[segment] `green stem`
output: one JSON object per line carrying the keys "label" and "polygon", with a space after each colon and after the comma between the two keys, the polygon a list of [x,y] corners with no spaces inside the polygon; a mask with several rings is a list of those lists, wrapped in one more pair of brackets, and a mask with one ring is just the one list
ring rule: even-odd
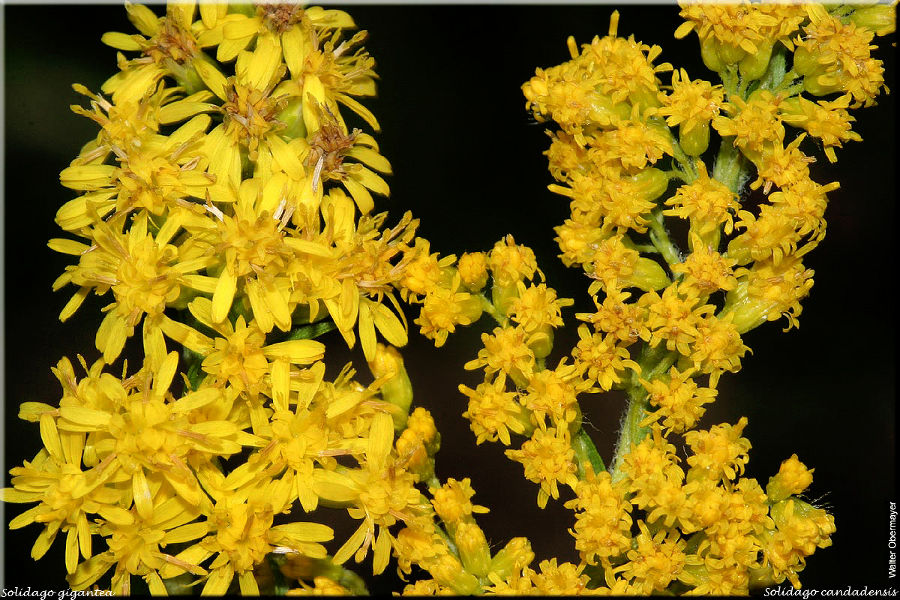
{"label": "green stem", "polygon": [[640,382],[641,377],[647,381],[651,381],[669,369],[675,361],[678,356],[677,352],[667,350],[663,344],[653,348],[645,344],[639,363],[641,376],[633,372],[630,384],[627,389],[628,397],[628,403],[615,449],[611,472],[613,481],[621,480],[622,474],[621,469],[625,455],[630,452],[632,445],[638,444],[649,433],[649,428],[641,425],[645,417],[645,411],[648,405],[649,395]]}
{"label": "green stem", "polygon": [[670,238],[664,224],[664,218],[661,209],[657,208],[651,214],[651,218],[649,221],[650,235],[650,239],[653,245],[656,249],[665,259],[669,265],[677,264],[682,262],[680,251]]}
{"label": "green stem", "polygon": [[683,150],[678,139],[672,132],[662,119],[653,118],[650,120],[657,124],[659,130],[665,132],[669,140],[673,153],[673,159],[677,162],[680,169],[675,171],[677,177],[683,179],[686,183],[690,183],[696,179],[698,175],[696,168],[693,161]]}
{"label": "green stem", "polygon": [[507,318],[499,313],[494,305],[489,298],[481,294],[480,297],[483,311],[488,314],[501,326],[505,326],[507,322]]}
{"label": "green stem", "polygon": [[575,452],[575,460],[578,471],[578,475],[579,479],[584,479],[585,475],[584,463],[588,462],[595,473],[606,471],[606,467],[590,436],[582,426],[572,439],[572,445]]}
{"label": "green stem", "polygon": [[739,149],[733,143],[733,139],[729,138],[722,138],[720,148],[715,163],[712,175],[717,180],[725,185],[730,190],[734,193],[740,195],[740,190],[744,179],[746,161]]}

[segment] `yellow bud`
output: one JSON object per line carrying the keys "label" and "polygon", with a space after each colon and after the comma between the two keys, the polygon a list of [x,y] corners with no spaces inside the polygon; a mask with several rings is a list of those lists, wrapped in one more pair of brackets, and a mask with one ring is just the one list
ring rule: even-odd
{"label": "yellow bud", "polygon": [[405,427],[407,416],[413,397],[412,387],[403,362],[402,357],[396,348],[377,343],[373,359],[369,363],[369,367],[373,375],[378,379],[386,378],[380,389],[381,395],[384,400],[402,409],[393,414],[395,429],[399,431]]}
{"label": "yellow bud", "polygon": [[472,292],[479,292],[486,284],[488,276],[487,263],[487,255],[483,252],[474,252],[472,253],[465,253],[460,257],[457,267],[463,284]]}
{"label": "yellow bud", "polygon": [[490,568],[491,558],[488,543],[481,528],[473,521],[464,521],[459,523],[456,529],[454,538],[463,564],[467,571],[479,577],[486,576]]}
{"label": "yellow bud", "polygon": [[517,537],[510,540],[505,547],[496,553],[491,562],[490,571],[498,575],[501,580],[506,580],[513,572],[521,569],[531,563],[535,556],[532,550],[531,545],[528,539],[524,537]]}
{"label": "yellow bud", "polygon": [[428,452],[432,455],[437,452],[440,446],[440,434],[437,430],[433,419],[429,411],[421,407],[417,407],[412,413],[409,418],[407,424],[408,429],[416,433],[423,441]]}
{"label": "yellow bud", "polygon": [[500,285],[495,281],[492,287],[492,302],[499,313],[508,317],[514,300],[520,296],[516,282],[508,285]]}
{"label": "yellow bud", "polygon": [[725,67],[717,52],[717,44],[712,37],[711,37],[701,41],[701,56],[705,66],[711,70],[718,73],[722,72]]}
{"label": "yellow bud", "polygon": [[892,4],[877,4],[879,5],[867,6],[856,9],[850,16],[851,21],[858,26],[871,30],[878,36],[888,35],[895,31],[896,21],[896,7]]}
{"label": "yellow bud", "polygon": [[707,120],[706,122],[697,123],[686,133],[685,133],[683,124],[679,126],[679,142],[683,151],[689,156],[700,156],[708,148],[710,136],[710,125]]}
{"label": "yellow bud", "polygon": [[628,284],[639,288],[645,291],[656,290],[666,287],[671,283],[665,271],[661,265],[652,259],[644,257],[639,257],[636,262],[633,273],[628,279]]}
{"label": "yellow bud", "polygon": [[669,178],[663,171],[650,167],[631,177],[631,179],[637,186],[637,192],[643,200],[652,201],[656,199],[660,196],[667,190],[669,182]]}
{"label": "yellow bud", "polygon": [[740,73],[743,78],[747,80],[753,80],[760,79],[765,73],[771,58],[772,50],[772,42],[761,42],[758,46],[758,51],[752,54],[748,54],[740,61],[739,66]]}
{"label": "yellow bud", "polygon": [[444,554],[428,566],[428,570],[436,581],[442,585],[452,588],[458,595],[477,595],[481,593],[482,589],[476,578],[471,574],[466,572],[458,560],[450,554]]}
{"label": "yellow bud", "polygon": [[531,335],[528,345],[534,354],[536,359],[544,358],[549,355],[552,350],[554,337],[553,327],[543,324],[536,332]]}
{"label": "yellow bud", "polygon": [[766,492],[770,502],[778,502],[791,496],[799,494],[806,490],[813,480],[813,470],[808,469],[798,458],[796,453],[782,463],[778,473],[770,479],[766,488]]}

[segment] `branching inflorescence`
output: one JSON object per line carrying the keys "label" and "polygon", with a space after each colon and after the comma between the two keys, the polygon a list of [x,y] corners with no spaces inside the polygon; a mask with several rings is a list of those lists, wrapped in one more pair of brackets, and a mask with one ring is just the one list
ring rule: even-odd
{"label": "branching inflorescence", "polygon": [[[101,358],[77,371],[66,357],[53,370],[63,389],[59,403],[22,403],[19,417],[39,424],[43,447],[33,460],[13,469],[3,500],[34,504],[9,526],[42,525],[31,556],[40,559],[58,536],[65,538],[65,567],[74,590],[100,583],[129,594],[139,577],[154,595],[198,585],[206,593],[365,592],[360,578],[342,565],[371,556],[376,575],[394,559],[401,576],[428,574],[405,587],[405,593],[649,593],[733,594],[787,580],[796,587],[807,556],[831,543],[834,517],[800,497],[812,482],[812,471],[792,455],[764,487],[744,474],[751,442],[742,436],[747,420],[699,428],[722,374],[737,372],[747,351],[741,334],[783,316],[793,328],[814,279],[802,258],[824,239],[827,195],[839,185],[812,181],[806,151],[819,145],[831,163],[844,142],[858,141],[851,114],[886,90],[872,40],[894,30],[894,7],[683,3],[678,38],[697,32],[704,64],[722,78],[718,85],[657,61],[662,49],[618,36],[616,12],[608,34],[580,47],[569,38],[570,61],[538,72],[522,89],[537,120],[556,124],[547,153],[554,191],[570,200],[571,217],[555,229],[563,263],[584,270],[596,311],[577,314],[579,341],[553,368],[547,364],[564,309],[573,304],[548,287],[533,252],[507,235],[489,251],[442,257],[415,234],[418,222],[408,213],[394,223],[373,211],[391,168],[371,134],[347,125],[346,114],[378,132],[376,117],[357,99],[375,95],[374,60],[360,47],[366,36],[344,11],[273,5],[172,4],[161,18],[143,6],[126,5],[139,34],[107,33],[102,41],[119,50],[119,70],[97,93],[75,86],[90,102],[72,109],[101,128],[60,177],[77,194],[56,216],[69,237],[50,240],[51,249],[74,257],[53,288],[75,287],[59,318],[69,319],[91,293],[110,299],[94,341]],[[538,488],[537,505],[560,499],[573,513],[578,564],[547,559],[534,568],[529,540],[515,537],[493,553],[479,524],[469,479],[440,481],[434,471],[441,438],[427,409],[413,406],[413,382],[397,348],[406,345],[408,327],[401,301],[420,308],[414,323],[436,346],[486,313],[498,323],[466,368],[486,375],[474,389],[460,385],[476,442],[500,442]],[[612,389],[626,391],[629,403],[613,458],[605,463],[582,425],[581,401]],[[351,348],[358,340],[373,377],[363,384],[350,364],[327,378],[321,335],[335,328]],[[348,539],[337,539],[319,507],[341,508],[358,524]],[[114,366],[132,338],[143,364]],[[309,514],[302,522],[287,516],[295,508]]]}

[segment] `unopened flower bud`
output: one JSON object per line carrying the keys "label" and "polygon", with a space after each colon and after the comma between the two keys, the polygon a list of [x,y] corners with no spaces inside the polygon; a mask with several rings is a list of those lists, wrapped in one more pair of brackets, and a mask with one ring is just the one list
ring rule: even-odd
{"label": "unopened flower bud", "polygon": [[491,562],[490,571],[497,574],[500,579],[505,580],[515,571],[519,570],[531,563],[535,556],[532,550],[531,545],[528,539],[524,537],[518,537],[510,540],[505,547],[496,553]]}
{"label": "unopened flower bud", "polygon": [[782,463],[778,473],[770,479],[766,488],[766,492],[770,502],[778,502],[791,496],[799,494],[806,490],[813,480],[813,470],[808,469],[798,458],[796,453]]}
{"label": "unopened flower bud", "polygon": [[490,569],[491,559],[488,543],[481,528],[473,521],[462,521],[457,525],[454,537],[463,565],[467,571],[477,576],[482,577],[486,575]]}

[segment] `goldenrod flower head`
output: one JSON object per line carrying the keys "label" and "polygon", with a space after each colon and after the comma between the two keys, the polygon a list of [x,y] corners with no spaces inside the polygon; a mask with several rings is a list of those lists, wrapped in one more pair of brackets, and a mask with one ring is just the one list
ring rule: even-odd
{"label": "goldenrod flower head", "polygon": [[814,272],[804,267],[799,257],[791,255],[785,258],[776,265],[772,260],[757,262],[747,269],[738,269],[735,274],[739,281],[739,285],[726,296],[726,306],[722,314],[734,313],[732,321],[739,333],[743,333],[767,321],[773,321],[784,315],[788,322],[787,330],[798,325],[797,318],[802,312],[801,300],[808,294],[814,283],[813,278]]}
{"label": "goldenrod flower head", "polygon": [[712,4],[700,2],[681,2],[681,16],[687,20],[674,32],[677,38],[684,37],[692,30],[696,31],[701,42],[702,56],[707,67],[714,71],[721,72],[725,66],[740,62],[742,73],[751,79],[759,78],[769,61],[774,43],[781,41],[789,46],[789,38],[806,18],[806,14],[801,4],[777,5],[761,5],[747,1],[733,4]]}
{"label": "goldenrod flower head", "polygon": [[753,159],[765,152],[781,146],[785,135],[785,131],[780,114],[780,106],[783,99],[766,90],[753,92],[746,101],[737,96],[731,96],[723,108],[729,116],[719,115],[712,120],[712,125],[722,137],[733,137],[732,143]]}
{"label": "goldenrod flower head", "polygon": [[710,246],[703,243],[698,234],[691,234],[691,242],[692,251],[682,262],[671,266],[672,273],[681,273],[685,275],[684,279],[679,283],[680,288],[694,293],[701,298],[720,290],[728,291],[736,287],[737,282],[732,269],[737,263],[736,259],[723,257]]}
{"label": "goldenrod flower head", "polygon": [[563,325],[561,314],[561,309],[566,306],[571,306],[575,301],[567,298],[557,298],[556,292],[553,288],[549,288],[544,284],[530,284],[527,288],[523,282],[517,281],[518,295],[512,302],[509,309],[509,315],[511,320],[519,324],[526,332],[531,333],[550,327],[559,327]]}
{"label": "goldenrod flower head", "polygon": [[450,477],[442,487],[430,490],[433,497],[431,501],[436,513],[444,522],[453,524],[458,523],[474,514],[481,514],[489,512],[487,508],[472,503],[471,499],[475,493],[471,486],[471,482],[469,478],[457,480]]}
{"label": "goldenrod flower head", "polygon": [[577,264],[588,263],[593,256],[596,245],[605,237],[600,228],[591,223],[573,219],[567,219],[564,223],[553,230],[558,234],[555,240],[563,253],[559,256],[567,267]]}
{"label": "goldenrod flower head", "polygon": [[632,175],[654,164],[667,154],[672,155],[670,138],[666,131],[655,125],[651,125],[639,120],[618,122],[614,128],[592,134],[586,141],[587,145],[586,157],[599,172],[608,172],[612,169],[617,169],[627,174]]}
{"label": "goldenrod flower head", "polygon": [[692,428],[699,420],[705,412],[703,405],[714,402],[717,392],[714,388],[699,387],[692,378],[694,370],[680,371],[673,366],[669,371],[667,378],[655,378],[650,381],[640,380],[641,384],[648,392],[650,405],[658,407],[656,411],[648,412],[648,416],[640,423],[644,426],[660,421],[666,432],[682,433]]}
{"label": "goldenrod flower head", "polygon": [[637,444],[633,444],[624,456],[620,470],[623,475],[622,481],[630,493],[655,489],[659,483],[671,476],[680,479],[683,475],[683,471],[677,465],[678,459],[676,455],[674,446],[670,444],[662,434],[661,426],[654,424],[651,428],[651,434],[645,437]]}
{"label": "goldenrod flower head", "polygon": [[710,177],[703,162],[698,162],[698,177],[692,183],[683,185],[677,189],[674,195],[664,203],[673,207],[664,211],[663,214],[690,220],[690,232],[696,234],[706,243],[718,240],[717,231],[720,226],[724,226],[724,232],[729,235],[733,229],[733,214],[740,208],[736,195],[717,179]]}
{"label": "goldenrod flower head", "polygon": [[582,573],[586,565],[582,564],[577,565],[567,562],[557,565],[557,558],[545,560],[539,564],[540,571],[532,574],[531,578],[537,593],[545,595],[579,595],[584,592],[589,581],[590,577]]}
{"label": "goldenrod flower head", "polygon": [[834,148],[841,148],[844,141],[862,141],[861,135],[851,130],[851,124],[855,120],[846,109],[850,106],[851,94],[845,94],[832,101],[821,100],[816,103],[801,96],[792,97],[781,104],[782,120],[790,125],[804,129],[810,135],[821,140],[826,155],[830,162],[836,162],[836,156]]}
{"label": "goldenrod flower head", "polygon": [[798,458],[794,453],[790,458],[782,462],[778,473],[770,479],[765,489],[770,502],[779,502],[789,496],[801,494],[807,489],[812,482],[814,469],[808,469]]}
{"label": "goldenrod flower head", "polygon": [[740,220],[736,227],[746,230],[731,240],[728,246],[728,255],[736,260],[738,264],[746,264],[752,261],[763,262],[769,260],[777,266],[784,258],[797,255],[798,242],[802,239],[797,227],[798,223],[792,216],[782,211],[776,206],[765,205],[760,208],[760,214],[758,218],[747,211],[740,211],[738,215]]}
{"label": "goldenrod flower head", "polygon": [[487,255],[483,252],[467,252],[460,257],[457,266],[463,284],[470,292],[478,292],[486,285],[488,277],[488,270]]}
{"label": "goldenrod flower head", "polygon": [[483,333],[481,337],[483,346],[476,359],[466,363],[465,369],[470,370],[484,366],[486,374],[491,374],[499,371],[505,373],[520,387],[526,386],[528,380],[532,376],[535,363],[535,356],[530,346],[532,337],[520,326],[514,327],[496,327],[492,334]]}
{"label": "goldenrod flower head", "polygon": [[704,80],[695,79],[691,81],[685,69],[673,71],[672,80],[672,92],[668,94],[660,93],[660,101],[664,105],[657,109],[657,114],[666,117],[666,122],[670,127],[679,126],[679,136],[682,149],[690,156],[698,156],[704,152],[709,142],[709,125],[711,120],[718,115],[724,104],[724,91],[722,86],[715,86]]}
{"label": "goldenrod flower head", "polygon": [[682,571],[687,559],[684,551],[686,544],[677,531],[662,529],[652,534],[644,521],[638,521],[639,534],[635,538],[636,547],[627,551],[628,561],[613,570],[620,573],[634,585],[636,589],[647,595],[656,590],[664,590],[673,580],[685,578]]}
{"label": "goldenrod flower head", "polygon": [[598,559],[604,564],[609,564],[609,559],[621,555],[632,546],[631,530],[632,518],[630,514],[633,505],[625,499],[625,488],[620,484],[613,484],[610,473],[605,471],[595,475],[591,471],[586,480],[581,480],[575,488],[576,498],[567,502],[565,506],[576,511],[576,524],[570,532],[575,537],[575,546],[584,562],[591,565],[596,564]]}
{"label": "goldenrod flower head", "polygon": [[525,433],[526,425],[531,426],[529,419],[518,400],[516,392],[505,392],[505,379],[502,375],[495,378],[493,382],[480,384],[473,390],[463,385],[459,386],[459,391],[469,397],[468,409],[462,415],[469,420],[471,429],[476,436],[476,443],[499,440],[506,445],[510,444],[510,431],[519,434]]}
{"label": "goldenrod flower head", "polygon": [[652,259],[640,256],[639,252],[626,246],[622,234],[607,238],[593,247],[590,265],[587,269],[590,277],[597,281],[589,289],[589,293],[595,294],[599,288],[609,293],[628,287],[637,287],[644,290],[662,289],[669,283],[669,279],[660,265]]}
{"label": "goldenrod flower head", "polygon": [[446,268],[452,264],[455,258],[450,256],[441,259],[437,253],[430,253],[430,244],[426,239],[416,238],[413,253],[413,257],[406,265],[401,285],[403,290],[416,295],[424,295],[437,287],[446,287],[452,277]]}
{"label": "goldenrod flower head", "polygon": [[799,149],[800,144],[807,134],[803,133],[785,147],[776,146],[762,152],[756,160],[758,178],[750,184],[750,189],[757,189],[764,183],[763,192],[767,195],[773,185],[783,188],[793,185],[801,185],[809,180],[809,164],[815,162],[815,158],[808,156]]}
{"label": "goldenrod flower head", "polygon": [[437,527],[431,518],[420,518],[414,520],[398,532],[393,545],[398,557],[398,569],[403,573],[410,573],[413,564],[427,565],[443,554],[449,552],[445,542],[438,532]]}
{"label": "goldenrod flower head", "polygon": [[422,334],[426,337],[435,341],[435,346],[439,347],[443,345],[449,334],[455,331],[457,325],[468,325],[478,320],[482,313],[481,300],[476,296],[467,292],[458,291],[460,284],[460,276],[456,275],[449,287],[435,286],[425,296],[420,315],[414,322],[420,325]]}
{"label": "goldenrod flower head", "polygon": [[507,450],[506,454],[510,459],[523,464],[526,478],[540,485],[537,501],[539,507],[544,508],[551,497],[555,499],[559,497],[558,483],[574,488],[577,484],[576,469],[570,436],[567,429],[546,428],[535,430],[531,439],[525,442],[519,450]]}
{"label": "goldenrod flower head", "polygon": [[696,293],[679,285],[667,286],[661,296],[653,291],[645,293],[638,301],[647,311],[646,324],[651,333],[649,342],[654,347],[664,342],[668,350],[678,352],[686,356],[691,354],[690,346],[697,337],[697,326],[703,317],[712,309],[712,305],[701,305]]}
{"label": "goldenrod flower head", "polygon": [[508,580],[512,574],[520,572],[533,561],[535,556],[530,543],[528,539],[524,537],[514,537],[504,547],[494,554],[491,562],[490,571],[488,576],[491,581],[496,583],[497,580]]}
{"label": "goldenrod flower head", "polygon": [[710,386],[715,387],[722,372],[726,371],[734,373],[740,370],[740,360],[749,349],[742,341],[739,333],[734,324],[730,321],[731,315],[724,317],[719,317],[708,315],[696,325],[697,334],[692,346],[692,351],[690,357],[697,369],[702,373],[710,373]]}
{"label": "goldenrod flower head", "polygon": [[639,365],[631,359],[629,351],[617,343],[617,339],[610,334],[596,333],[591,333],[586,325],[581,325],[578,330],[579,340],[572,352],[576,367],[586,372],[589,380],[594,380],[603,390],[607,391],[617,384],[621,383],[627,369],[640,373]]}
{"label": "goldenrod flower head", "polygon": [[490,569],[491,560],[490,551],[487,540],[483,531],[474,521],[461,521],[456,526],[454,534],[454,540],[459,553],[460,559],[466,571],[478,577],[484,577]]}
{"label": "goldenrod flower head", "polygon": [[649,331],[644,324],[645,310],[634,302],[626,302],[632,294],[618,290],[608,290],[602,303],[598,302],[597,297],[593,295],[593,300],[597,309],[596,313],[576,313],[576,318],[592,324],[595,331],[608,333],[614,336],[626,346],[630,345],[640,339],[649,339]]}
{"label": "goldenrod flower head", "polygon": [[536,272],[543,278],[543,274],[538,269],[534,252],[528,247],[516,244],[512,235],[508,235],[494,244],[493,248],[489,253],[487,258],[492,277],[496,286],[506,287],[513,286],[524,279],[532,280]]}
{"label": "goldenrod flower head", "polygon": [[547,418],[549,418],[551,426],[566,427],[580,418],[580,410],[578,409],[577,394],[584,385],[580,377],[577,367],[562,363],[555,369],[547,369],[536,372],[530,380],[526,389],[520,400],[530,412],[532,421],[537,427],[547,428]]}
{"label": "goldenrod flower head", "polygon": [[805,567],[805,558],[813,553],[818,548],[824,548],[831,545],[831,535],[836,531],[833,516],[820,509],[794,498],[790,498],[772,505],[771,514],[777,528],[775,532],[766,536],[764,547],[765,560],[772,566],[775,582],[781,582],[787,577],[798,590],[800,585],[797,573]]}
{"label": "goldenrod flower head", "polygon": [[748,453],[751,446],[750,441],[740,436],[748,422],[746,417],[742,417],[736,425],[724,424],[717,425],[708,430],[690,431],[683,437],[693,453],[686,459],[691,468],[688,474],[689,479],[704,478],[716,481],[722,479],[733,480],[744,471],[745,466],[749,460]]}
{"label": "goldenrod flower head", "polygon": [[803,83],[808,92],[817,96],[838,92],[849,92],[854,100],[853,108],[875,104],[875,99],[882,89],[888,90],[884,84],[882,61],[871,58],[873,32],[852,22],[844,23],[838,18],[827,13],[823,7],[811,7],[809,11],[811,23],[804,27],[804,35],[795,39],[794,70],[804,77]]}

